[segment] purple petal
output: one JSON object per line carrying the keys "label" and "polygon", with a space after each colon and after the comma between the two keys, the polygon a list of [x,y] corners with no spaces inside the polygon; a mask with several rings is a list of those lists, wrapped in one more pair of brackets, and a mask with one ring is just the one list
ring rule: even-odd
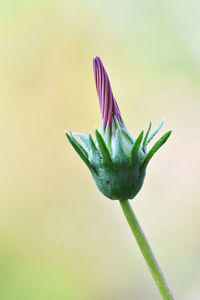
{"label": "purple petal", "polygon": [[113,95],[109,79],[105,69],[102,62],[99,57],[95,57],[93,60],[94,77],[95,79],[96,87],[99,100],[100,108],[103,120],[104,131],[105,130],[108,123],[111,127],[112,126],[112,122],[115,116],[120,122],[121,120],[120,111],[116,101]]}

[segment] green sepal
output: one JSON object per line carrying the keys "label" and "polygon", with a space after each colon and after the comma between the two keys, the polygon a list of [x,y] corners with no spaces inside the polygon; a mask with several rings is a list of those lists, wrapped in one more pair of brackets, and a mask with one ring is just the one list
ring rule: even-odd
{"label": "green sepal", "polygon": [[149,126],[144,138],[142,148],[145,153],[146,153],[147,140],[149,133],[151,129],[151,122],[150,120]]}
{"label": "green sepal", "polygon": [[148,144],[158,132],[160,130],[164,123],[164,120],[162,120],[162,121],[154,131],[149,137],[147,140],[146,144]]}
{"label": "green sepal", "polygon": [[118,119],[114,116],[114,120],[116,128],[117,129],[120,131],[122,127],[121,124],[120,124]]}
{"label": "green sepal", "polygon": [[70,135],[73,141],[74,141],[84,154],[87,159],[88,157],[88,153],[79,141],[74,137],[72,132],[70,130]]}
{"label": "green sepal", "polygon": [[129,133],[127,130],[123,129],[121,130],[123,134],[131,144],[134,144],[135,140],[133,138]]}
{"label": "green sepal", "polygon": [[146,156],[144,160],[141,169],[146,168],[146,167],[150,160],[153,156],[158,150],[167,140],[171,134],[172,130],[171,130],[167,132],[166,132],[155,144],[149,151]]}
{"label": "green sepal", "polygon": [[104,195],[113,200],[124,199],[133,199],[142,187],[145,176],[147,164],[155,153],[167,140],[171,133],[170,130],[159,139],[148,153],[146,153],[146,146],[159,130],[163,124],[163,120],[155,131],[149,136],[151,128],[151,121],[146,133],[144,134],[143,129],[135,141],[126,129],[125,125],[119,120],[115,118],[112,124],[112,132],[108,124],[105,131],[103,128],[102,131],[95,130],[95,138],[93,139],[90,132],[88,138],[81,134],[77,133],[76,134],[80,141],[73,136],[72,133],[66,135],[69,141],[75,150],[88,167],[99,189]]}
{"label": "green sepal", "polygon": [[137,153],[139,149],[143,138],[144,132],[144,131],[143,129],[135,141],[133,146],[131,150],[131,156],[133,160],[137,154]]}
{"label": "green sepal", "polygon": [[85,135],[78,133],[73,133],[73,135],[75,135],[79,137],[80,139],[85,145],[88,149],[89,151],[90,149],[90,144],[89,140]]}
{"label": "green sepal", "polygon": [[106,146],[106,145],[103,138],[97,129],[96,128],[95,133],[96,138],[99,148],[99,150],[104,161],[109,164],[112,164],[112,162],[110,154],[107,147]]}
{"label": "green sepal", "polygon": [[73,147],[82,160],[83,160],[89,169],[92,170],[93,168],[91,164],[88,159],[88,153],[86,151],[78,141],[71,135],[71,136],[66,132],[65,131],[66,136]]}
{"label": "green sepal", "polygon": [[91,131],[89,134],[89,139],[90,147],[91,149],[93,154],[98,153],[97,147],[96,146],[91,135]]}
{"label": "green sepal", "polygon": [[111,132],[109,124],[109,122],[106,127],[105,134],[105,139],[106,145],[108,149],[111,156],[112,156],[112,152],[111,141]]}
{"label": "green sepal", "polygon": [[113,157],[112,156],[113,161],[119,163],[119,164],[126,163],[128,161],[127,156],[122,145],[123,145],[122,142],[120,134],[118,129],[116,129],[115,137],[115,141]]}

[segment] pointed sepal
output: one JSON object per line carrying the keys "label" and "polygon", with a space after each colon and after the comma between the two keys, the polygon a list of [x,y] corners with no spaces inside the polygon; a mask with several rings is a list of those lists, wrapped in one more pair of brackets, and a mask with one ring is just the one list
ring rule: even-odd
{"label": "pointed sepal", "polygon": [[105,139],[106,145],[108,149],[111,156],[112,156],[112,152],[111,141],[111,129],[109,124],[107,124],[105,132]]}
{"label": "pointed sepal", "polygon": [[133,146],[131,150],[131,155],[132,159],[135,159],[135,155],[136,156],[141,144],[143,138],[144,132],[144,131],[143,129],[135,141]]}
{"label": "pointed sepal", "polygon": [[115,135],[115,140],[114,149],[113,158],[112,156],[113,161],[119,163],[119,164],[126,163],[128,160],[127,156],[123,147],[122,140],[118,129],[117,128]]}
{"label": "pointed sepal", "polygon": [[146,168],[146,167],[150,160],[153,156],[159,149],[167,140],[171,134],[172,130],[171,130],[167,132],[155,143],[155,144],[149,151],[146,156],[144,160],[142,165],[142,169]]}
{"label": "pointed sepal", "polygon": [[88,159],[88,154],[81,144],[74,138],[72,134],[71,133],[71,137],[66,131],[65,133],[67,138],[73,147],[74,149],[80,157],[85,163],[90,170],[93,168],[89,160]]}
{"label": "pointed sepal", "polygon": [[143,142],[142,148],[145,153],[146,153],[147,140],[151,129],[151,122],[150,120],[149,126],[145,135]]}
{"label": "pointed sepal", "polygon": [[106,145],[103,138],[97,129],[96,128],[95,133],[96,139],[99,147],[98,147],[102,158],[106,163],[111,164],[112,164],[112,162],[110,154]]}
{"label": "pointed sepal", "polygon": [[91,132],[89,134],[89,141],[91,150],[93,155],[96,153],[98,153],[97,147],[96,146],[92,137]]}
{"label": "pointed sepal", "polygon": [[148,137],[146,144],[148,144],[158,132],[160,130],[164,123],[164,120],[161,121],[161,122],[151,135]]}
{"label": "pointed sepal", "polygon": [[123,134],[130,143],[131,144],[133,145],[135,141],[134,139],[127,130],[123,129],[121,130]]}
{"label": "pointed sepal", "polygon": [[89,140],[85,135],[78,133],[71,133],[74,135],[78,136],[80,139],[88,149],[89,151],[90,149],[90,145]]}

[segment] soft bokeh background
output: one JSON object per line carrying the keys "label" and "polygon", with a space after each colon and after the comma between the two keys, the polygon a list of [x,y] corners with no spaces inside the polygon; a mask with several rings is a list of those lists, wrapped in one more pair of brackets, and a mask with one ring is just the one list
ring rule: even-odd
{"label": "soft bokeh background", "polygon": [[195,300],[200,298],[200,206],[199,167],[200,61],[200,20],[199,16],[200,2],[193,0],[146,1],[132,0],[117,1],[45,0],[9,0],[0,2],[0,196],[0,300],[104,300],[161,299],[124,218],[118,202],[107,200],[97,189],[87,169],[66,140],[63,130],[70,129],[86,134],[100,124],[100,116],[92,69],[92,59],[96,54],[101,57],[108,71],[114,93],[129,131],[136,136],[142,127],[146,129],[151,118],[155,128],[163,117],[167,120],[162,133],[172,127],[174,131],[168,142],[156,155],[149,165],[145,183],[142,190],[132,204],[177,299]]}

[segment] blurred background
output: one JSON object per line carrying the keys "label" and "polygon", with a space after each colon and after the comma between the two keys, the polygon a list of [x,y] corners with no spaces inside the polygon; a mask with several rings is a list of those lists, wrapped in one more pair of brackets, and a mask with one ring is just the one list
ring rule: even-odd
{"label": "blurred background", "polygon": [[0,300],[104,300],[161,299],[123,215],[119,203],[105,198],[97,189],[88,170],[67,141],[64,134],[65,129],[86,134],[100,124],[100,113],[93,75],[92,58],[96,55],[100,56],[110,77],[112,88],[128,130],[136,137],[142,128],[147,129],[149,120],[153,122],[154,129],[164,117],[166,121],[160,135],[172,127],[174,131],[169,140],[150,162],[143,188],[139,194],[132,202],[133,207],[177,299],[195,300],[200,298],[200,241],[199,237],[200,217],[199,155],[200,145],[199,136],[200,82],[200,20],[199,16],[200,2],[196,0],[143,1],[135,0],[114,1],[68,0],[9,0],[0,2],[0,196]]}

